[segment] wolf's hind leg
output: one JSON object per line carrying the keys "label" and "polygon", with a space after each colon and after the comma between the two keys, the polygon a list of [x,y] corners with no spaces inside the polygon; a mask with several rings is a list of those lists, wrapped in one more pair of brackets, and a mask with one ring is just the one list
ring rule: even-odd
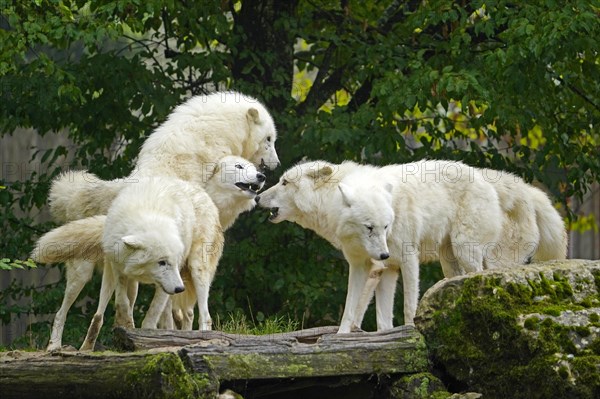
{"label": "wolf's hind leg", "polygon": [[56,313],[48,346],[46,351],[53,351],[60,350],[62,343],[62,337],[68,311],[81,292],[86,283],[91,279],[94,268],[94,263],[86,260],[74,260],[66,263],[66,285],[65,292],[61,306],[57,313]]}

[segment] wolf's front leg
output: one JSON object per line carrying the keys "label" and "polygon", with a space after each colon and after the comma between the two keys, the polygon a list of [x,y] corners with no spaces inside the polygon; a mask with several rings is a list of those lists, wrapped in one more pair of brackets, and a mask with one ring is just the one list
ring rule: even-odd
{"label": "wolf's front leg", "polygon": [[[384,263],[379,261],[372,261],[372,265],[369,271],[369,275],[360,297],[355,313],[355,319],[353,325],[361,329],[362,322],[367,309],[370,303],[376,288],[380,282],[382,274],[386,267]],[[379,298],[376,302],[379,303]]]}
{"label": "wolf's front leg", "polygon": [[380,331],[387,330],[393,328],[393,312],[395,292],[399,271],[397,267],[389,266],[382,270],[379,283],[376,288],[376,308],[377,330]]}
{"label": "wolf's front leg", "polygon": [[165,309],[166,304],[169,300],[169,296],[158,284],[155,288],[155,293],[151,303],[142,323],[142,328],[156,329],[161,315]]}
{"label": "wolf's front leg", "polygon": [[402,263],[401,270],[403,282],[404,296],[404,324],[409,325],[414,325],[414,318],[416,313],[419,291],[419,261],[418,254],[403,254],[404,260]]}
{"label": "wolf's front leg", "polygon": [[126,328],[135,328],[133,316],[133,306],[130,302],[128,294],[129,279],[124,275],[118,275],[115,293],[115,307],[116,311],[115,326],[120,326]]}
{"label": "wolf's front leg", "polygon": [[105,260],[99,301],[97,310],[93,317],[92,322],[91,322],[85,339],[80,349],[82,351],[90,351],[94,349],[95,343],[103,323],[103,316],[106,309],[107,305],[115,290],[115,283],[116,285],[115,277],[111,263],[107,260]]}
{"label": "wolf's front leg", "polygon": [[346,258],[349,262],[349,271],[348,288],[344,310],[338,333],[348,333],[355,329],[361,327],[354,324],[360,318],[362,322],[362,317],[357,317],[356,313],[361,297],[369,276],[369,270],[371,263],[371,259],[357,258],[352,259],[352,258],[345,254]]}

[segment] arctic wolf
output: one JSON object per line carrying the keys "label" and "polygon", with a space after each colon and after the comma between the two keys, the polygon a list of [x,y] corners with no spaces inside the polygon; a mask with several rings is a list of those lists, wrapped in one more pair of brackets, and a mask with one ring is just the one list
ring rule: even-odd
{"label": "arctic wolf", "polygon": [[[51,263],[67,261],[67,285],[63,302],[55,318],[48,350],[55,350],[61,348],[62,334],[67,312],[87,281],[91,278],[95,262],[103,257],[101,244],[102,229],[105,223],[104,216],[98,216],[72,222],[49,233],[40,240],[34,253],[40,261]],[[265,176],[257,170],[253,164],[242,158],[228,155],[213,165],[212,172],[206,183],[206,190],[209,195],[219,199],[221,207],[218,211],[221,226],[229,227],[240,213],[252,209],[255,204],[255,197],[264,184]],[[185,292],[184,314],[193,316],[193,309],[197,299],[196,291],[203,290],[201,297],[201,326],[211,325],[207,307],[208,289],[202,289],[213,280],[214,270],[205,267],[198,278],[200,281]],[[204,249],[206,255],[217,256],[214,264],[215,268],[220,254],[219,240],[212,242],[207,241]],[[122,181],[113,181],[106,184],[105,188],[115,194],[129,189],[123,187],[136,186]],[[67,252],[53,250],[52,242],[58,242],[64,245],[72,243]],[[156,315],[152,314],[145,319],[143,325],[148,327],[155,326]],[[82,349],[93,349],[93,342],[87,339]],[[210,225],[210,217],[207,221],[201,220],[199,225],[194,227],[202,229],[206,224]],[[188,280],[192,279],[190,270],[186,266],[184,273]],[[197,199],[212,204],[205,196]],[[117,323],[127,323],[127,320],[118,320]],[[135,300],[135,291],[129,298]],[[110,287],[110,281],[105,286]],[[94,179],[94,175],[87,175]],[[192,262],[187,264],[193,266]],[[108,203],[112,202],[112,197]]]}
{"label": "arctic wolf", "polygon": [[[488,169],[477,169],[476,172],[480,174],[487,182],[491,183],[498,194],[502,215],[501,220],[502,224],[501,233],[497,242],[487,247],[483,265],[485,269],[510,266],[516,264],[524,264],[531,260],[538,261],[565,259],[567,251],[567,235],[564,222],[546,194],[541,190],[525,182],[520,178],[508,172]],[[355,326],[360,327],[361,321],[375,290],[381,279],[385,266],[380,262],[374,262],[367,282],[361,295],[356,311]],[[459,266],[452,253],[448,253],[439,259],[446,279],[467,272]],[[377,295],[377,301],[383,300]]]}
{"label": "arctic wolf", "polygon": [[393,165],[380,168],[348,162],[336,165],[321,160],[298,165],[286,171],[278,183],[260,196],[259,206],[271,209],[270,221],[276,223],[287,220],[313,230],[342,251],[350,266],[348,292],[339,332],[347,332],[359,326],[363,316],[356,313],[369,273],[374,266],[382,276],[376,288],[377,330],[392,329],[393,300],[398,272],[402,270],[405,301],[404,314],[406,324],[412,324],[418,300],[419,261],[450,256],[466,272],[482,270],[487,246],[496,242],[500,231],[501,211],[496,191],[468,166],[458,162],[436,161],[424,161],[401,165]]}
{"label": "arctic wolf", "polygon": [[[130,176],[117,180],[126,183],[135,183],[139,178],[159,176],[179,178],[204,187],[214,167],[223,156],[232,155],[242,157],[259,167],[263,166],[272,169],[280,164],[275,147],[277,133],[272,117],[264,106],[254,98],[237,92],[218,92],[213,94],[195,96],[175,108],[166,121],[150,134],[142,146],[135,168]],[[49,196],[51,213],[57,222],[63,223],[91,216],[105,214],[110,202],[118,190],[124,186],[101,180],[91,174],[67,172],[53,181]]]}
{"label": "arctic wolf", "polygon": [[[258,193],[263,187],[266,179],[265,175],[259,172],[253,164],[243,158],[231,156],[226,156],[213,169],[213,174],[205,187],[207,192],[219,210],[220,223],[224,232],[230,227],[241,213],[252,210],[255,206]],[[196,289],[186,289],[184,292],[171,297],[173,316],[178,327],[184,330],[191,330],[194,318],[194,310],[197,300]],[[185,287],[194,287],[194,280],[191,275],[191,269],[185,266],[182,272]],[[201,330],[211,329],[211,323],[207,322],[199,325]],[[203,302],[207,303],[208,298],[200,297]],[[207,251],[212,250],[207,245]],[[167,322],[168,327],[172,326]]]}
{"label": "arctic wolf", "polygon": [[[529,256],[539,260],[565,257],[566,234],[560,217],[544,193],[509,174],[493,179],[479,171],[459,163],[439,161],[428,161],[377,168],[346,162],[338,166],[318,161],[301,165],[286,171],[278,184],[261,195],[260,206],[272,209],[271,222],[290,220],[315,231],[343,250],[350,264],[349,290],[340,333],[359,327],[372,293],[376,289],[378,330],[392,328],[392,308],[398,265],[402,270],[405,295],[405,322],[411,323],[417,301],[418,260],[440,258],[445,273],[454,275],[498,266],[511,255],[512,262],[523,263]],[[355,252],[358,259],[353,267]]]}

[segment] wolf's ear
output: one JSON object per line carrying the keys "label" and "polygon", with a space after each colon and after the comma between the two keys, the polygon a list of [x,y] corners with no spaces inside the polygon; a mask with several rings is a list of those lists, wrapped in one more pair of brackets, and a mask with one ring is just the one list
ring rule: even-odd
{"label": "wolf's ear", "polygon": [[338,188],[341,193],[343,201],[346,206],[351,207],[354,201],[355,194],[353,188],[343,183],[339,183]]}
{"label": "wolf's ear", "polygon": [[332,175],[333,174],[333,170],[330,165],[325,165],[321,167],[317,164],[316,165],[316,169],[310,169],[306,172],[307,176],[313,179],[314,180]]}
{"label": "wolf's ear", "polygon": [[256,124],[261,124],[259,113],[257,109],[255,108],[249,108],[247,112],[247,118],[249,122]]}
{"label": "wolf's ear", "polygon": [[121,238],[122,242],[126,245],[125,246],[131,249],[140,249],[144,247],[144,246],[141,240],[137,237],[133,235],[129,235]]}

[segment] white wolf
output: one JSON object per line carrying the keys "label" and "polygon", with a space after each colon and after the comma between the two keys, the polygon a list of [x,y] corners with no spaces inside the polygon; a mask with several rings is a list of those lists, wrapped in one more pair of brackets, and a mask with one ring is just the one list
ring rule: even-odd
{"label": "white wolf", "polygon": [[[54,230],[40,239],[33,255],[41,262],[52,263],[63,261],[67,262],[67,285],[63,302],[55,318],[48,350],[56,350],[61,347],[63,330],[67,312],[93,273],[94,263],[103,257],[101,245],[105,219],[104,215],[75,221]],[[207,180],[206,191],[209,195],[219,199],[218,215],[221,226],[229,227],[239,214],[254,207],[257,192],[264,185],[265,177],[253,164],[242,158],[234,156],[226,156],[213,166],[212,174]],[[207,304],[209,287],[222,249],[219,244],[221,240],[211,240],[204,240],[203,254],[211,261],[203,268],[199,268],[197,264],[188,260],[185,275],[188,280],[194,281],[193,274],[199,282],[192,286],[193,290],[186,290],[185,314],[189,314],[191,309],[192,316],[197,297],[196,292],[201,290],[201,326],[211,325]],[[200,190],[193,188],[193,196],[187,199],[202,213],[209,217],[193,217],[199,220],[194,229],[207,229],[209,233],[214,223],[213,201]],[[96,315],[82,349],[92,349],[97,331],[100,327],[105,307],[110,295],[105,293],[103,300],[99,305],[100,316]],[[121,191],[131,191],[147,180],[142,178],[138,185],[121,181],[105,182],[105,188],[114,194],[105,203],[107,207]],[[157,313],[149,313],[144,320],[143,326],[151,327],[156,325]],[[176,179],[159,179],[173,182],[186,188],[186,184]],[[128,325],[129,318],[117,320],[119,325]],[[88,180],[93,182],[96,176],[83,172]],[[103,285],[110,289],[110,280],[106,284],[103,277]],[[122,308],[118,314],[130,314]],[[109,209],[96,208],[105,214]],[[135,298],[135,292],[129,296],[131,301]],[[150,201],[162,201],[161,196]],[[189,186],[181,194],[189,193]],[[140,198],[133,198],[133,202],[139,202]],[[52,243],[60,243],[58,249]],[[200,271],[190,271],[194,267]],[[110,274],[105,274],[106,278],[110,278]]]}
{"label": "white wolf", "polygon": [[[207,192],[219,210],[220,223],[224,231],[230,227],[241,213],[251,210],[255,207],[257,195],[264,185],[265,175],[259,172],[253,164],[242,158],[230,156],[223,158],[215,167],[211,178],[205,187]],[[186,289],[184,292],[171,297],[173,316],[178,327],[184,330],[191,330],[194,318],[194,308],[197,300],[196,289]],[[188,267],[183,267],[182,276],[185,287],[194,286],[194,280]],[[200,329],[211,329],[211,324],[200,325]],[[173,328],[168,320],[165,326]]]}
{"label": "white wolf", "polygon": [[[567,235],[564,223],[559,213],[553,206],[547,195],[541,190],[525,182],[519,177],[508,172],[488,169],[476,169],[487,182],[492,184],[499,197],[500,206],[502,210],[502,227],[498,242],[487,247],[487,254],[483,263],[484,269],[510,266],[516,264],[524,264],[531,260],[538,261],[565,259],[567,251]],[[362,319],[377,286],[380,282],[385,266],[380,262],[374,262],[367,282],[361,295],[355,314],[355,326],[360,327]],[[465,270],[460,267],[452,253],[448,252],[446,256],[439,258],[445,278],[463,274]],[[377,296],[377,301],[384,300]]]}
{"label": "white wolf", "polygon": [[[544,193],[507,174],[501,179],[486,179],[480,171],[458,163],[431,161],[377,168],[347,163],[336,165],[318,161],[301,165],[286,171],[278,184],[261,195],[260,207],[272,208],[271,221],[289,220],[312,229],[343,250],[350,264],[349,289],[340,332],[346,332],[359,327],[372,293],[376,289],[378,330],[392,328],[392,308],[398,265],[402,269],[405,297],[405,322],[412,322],[418,296],[418,259],[440,259],[445,272],[456,274],[497,266],[505,259],[497,257],[499,249],[504,257],[515,252],[520,256],[512,261],[522,263],[529,255],[535,259],[564,258],[566,247],[566,237],[562,220]],[[521,189],[526,200],[516,198]],[[523,244],[524,238],[535,241]],[[526,233],[530,226],[535,233]],[[511,187],[511,179],[518,185]],[[341,192],[336,197],[335,187]]]}
{"label": "white wolf", "polygon": [[374,262],[383,262],[386,267],[379,268],[383,276],[377,287],[377,330],[392,329],[393,300],[398,272],[402,270],[405,300],[404,315],[406,324],[413,324],[418,298],[419,260],[445,257],[451,254],[461,268],[467,271],[482,270],[487,245],[496,242],[500,229],[501,212],[496,191],[468,166],[458,162],[436,161],[424,161],[401,165],[393,165],[380,168],[348,162],[336,165],[321,161],[299,164],[285,172],[278,184],[261,194],[259,206],[272,209],[271,221],[276,223],[285,220],[293,221],[316,232],[341,250],[350,266],[348,292],[339,332],[347,332],[361,325],[362,315],[356,314],[363,291]]}
{"label": "white wolf", "polygon": [[[213,94],[195,96],[175,108],[166,121],[152,132],[143,144],[134,170],[129,177],[117,180],[133,183],[143,176],[149,177],[160,176],[173,177],[192,182],[203,188],[214,167],[221,158],[228,155],[233,155],[245,158],[257,166],[265,166],[271,170],[280,164],[275,147],[277,133],[272,117],[264,106],[254,98],[237,92],[218,92]],[[63,223],[91,216],[103,214],[122,185],[100,180],[91,174],[65,173],[53,181],[49,196],[51,213],[57,222]]]}

